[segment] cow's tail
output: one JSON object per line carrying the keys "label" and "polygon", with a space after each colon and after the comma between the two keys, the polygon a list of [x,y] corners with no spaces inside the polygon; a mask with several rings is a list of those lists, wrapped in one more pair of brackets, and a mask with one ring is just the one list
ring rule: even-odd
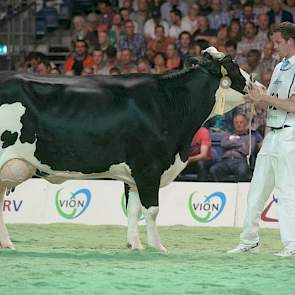
{"label": "cow's tail", "polygon": [[129,199],[129,195],[130,187],[128,184],[124,183],[124,190],[125,194],[126,206],[126,210],[127,208]]}

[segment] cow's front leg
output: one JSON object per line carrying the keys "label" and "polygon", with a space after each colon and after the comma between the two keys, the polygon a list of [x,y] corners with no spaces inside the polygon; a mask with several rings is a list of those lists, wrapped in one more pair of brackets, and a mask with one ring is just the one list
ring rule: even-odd
{"label": "cow's front leg", "polygon": [[0,184],[0,248],[7,248],[15,250],[15,247],[11,241],[9,236],[7,228],[4,222],[3,213],[3,209],[4,197],[6,189],[4,185],[2,184]]}
{"label": "cow's front leg", "polygon": [[153,206],[147,209],[143,207],[143,212],[146,222],[147,233],[148,241],[148,245],[159,250],[164,252],[167,251],[165,247],[161,244],[159,235],[156,224],[156,219],[159,211],[159,207],[157,206]]}
{"label": "cow's front leg", "polygon": [[[146,165],[144,170],[138,170],[134,169],[134,177],[139,194],[141,204],[143,205],[142,210],[145,218],[147,231],[148,245],[153,248],[157,249],[161,251],[166,251],[166,248],[162,245],[160,241],[160,237],[156,225],[156,220],[159,210],[159,193],[160,181],[162,173],[158,169],[157,163],[153,165],[153,163],[147,163],[151,165]],[[146,163],[142,164],[143,167]]]}
{"label": "cow's front leg", "polygon": [[127,209],[128,215],[128,224],[127,241],[127,246],[133,250],[140,250],[144,249],[140,240],[138,226],[138,218],[140,217],[141,213],[141,204],[138,193],[133,192],[129,192],[129,197]]}

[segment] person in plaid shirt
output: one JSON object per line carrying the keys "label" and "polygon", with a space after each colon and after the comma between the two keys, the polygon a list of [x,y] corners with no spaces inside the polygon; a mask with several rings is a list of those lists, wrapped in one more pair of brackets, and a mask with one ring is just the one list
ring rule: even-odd
{"label": "person in plaid shirt", "polygon": [[132,20],[129,20],[125,22],[126,36],[120,38],[118,45],[119,50],[122,50],[127,48],[131,50],[133,57],[136,62],[139,58],[143,57],[146,47],[146,43],[143,36],[141,34],[137,33],[134,32],[134,25]]}

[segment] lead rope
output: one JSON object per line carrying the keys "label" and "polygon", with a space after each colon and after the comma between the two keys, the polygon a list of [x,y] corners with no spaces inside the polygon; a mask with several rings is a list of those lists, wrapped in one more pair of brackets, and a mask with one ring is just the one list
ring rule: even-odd
{"label": "lead rope", "polygon": [[[252,151],[252,123],[253,117],[256,112],[255,113],[255,108],[253,103],[251,103],[251,107],[250,114],[248,129],[249,127],[249,144],[248,153],[246,157],[247,159],[248,166],[250,167],[250,159]],[[250,74],[250,83],[255,83],[255,78],[254,74]]]}
{"label": "lead rope", "polygon": [[253,117],[255,110],[254,106],[251,102],[251,108],[248,129],[249,127],[249,144],[248,153],[246,157],[247,159],[248,166],[250,167],[250,159],[252,151],[252,123]]}

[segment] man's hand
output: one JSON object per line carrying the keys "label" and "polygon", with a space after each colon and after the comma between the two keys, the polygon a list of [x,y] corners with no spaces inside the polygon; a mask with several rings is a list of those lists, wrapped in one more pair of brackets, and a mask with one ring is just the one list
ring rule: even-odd
{"label": "man's hand", "polygon": [[264,100],[267,95],[266,90],[263,86],[257,85],[253,84],[255,83],[250,83],[250,85],[248,87],[248,92],[246,96],[245,94],[245,100],[256,104],[264,102],[266,100]]}

